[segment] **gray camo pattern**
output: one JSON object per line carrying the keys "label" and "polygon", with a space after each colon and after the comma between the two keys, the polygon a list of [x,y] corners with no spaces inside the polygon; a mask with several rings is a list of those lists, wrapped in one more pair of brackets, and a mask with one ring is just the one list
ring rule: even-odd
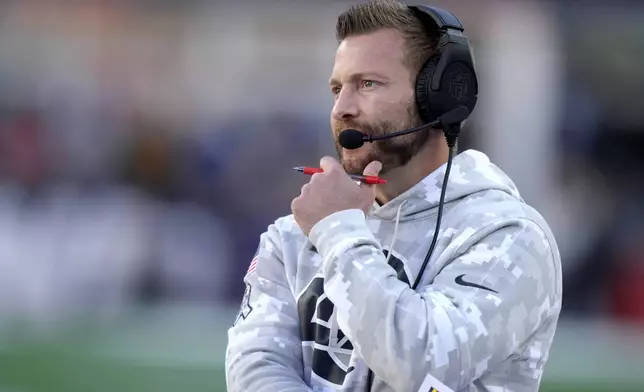
{"label": "gray camo pattern", "polygon": [[[397,278],[382,252],[384,248],[403,261],[410,281],[414,281],[430,244],[436,223],[437,207],[445,168],[445,164],[408,191],[384,206],[373,205],[367,218],[358,210],[341,211],[322,220],[306,239],[291,215],[280,218],[261,236],[256,270],[243,279],[252,287],[249,304],[253,310],[229,329],[226,368],[228,391],[366,391],[367,367],[376,374],[372,391],[417,391],[428,373],[454,391],[525,392],[538,390],[553,339],[561,307],[562,285],[560,255],[553,235],[540,214],[524,202],[512,181],[480,151],[468,150],[455,156],[448,182],[445,208],[437,245],[416,292]],[[315,276],[325,277],[324,291],[336,308],[330,321],[349,338],[354,347],[353,353],[336,352],[335,359],[344,370],[353,365],[342,386],[331,384],[311,372],[312,347],[303,345],[300,338],[297,299]],[[496,292],[455,284],[456,277],[464,274],[465,280],[489,287]],[[399,223],[397,235],[393,238],[397,216]]]}

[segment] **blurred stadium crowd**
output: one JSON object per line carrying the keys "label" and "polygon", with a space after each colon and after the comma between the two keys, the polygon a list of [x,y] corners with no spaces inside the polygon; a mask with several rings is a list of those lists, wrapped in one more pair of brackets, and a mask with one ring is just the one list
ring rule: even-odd
{"label": "blurred stadium crowd", "polygon": [[[290,202],[306,179],[289,169],[297,165],[316,165],[321,155],[333,153],[327,118],[331,102],[326,87],[334,53],[333,20],[348,2],[268,2],[116,1],[50,2],[8,1],[0,3],[0,318],[16,317],[35,321],[84,312],[108,316],[135,303],[165,302],[238,303],[243,287],[241,280],[257,246],[259,234],[278,217],[289,213]],[[481,148],[513,176],[526,198],[542,210],[558,237],[565,267],[564,317],[609,317],[644,323],[644,139],[644,25],[641,12],[615,6],[609,15],[600,4],[511,2],[440,2],[461,16],[474,43],[482,80],[482,102],[464,132],[461,148]]]}

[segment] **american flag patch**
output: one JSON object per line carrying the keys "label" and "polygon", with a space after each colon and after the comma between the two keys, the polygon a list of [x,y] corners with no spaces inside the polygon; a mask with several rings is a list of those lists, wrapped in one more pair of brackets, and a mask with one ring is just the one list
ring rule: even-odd
{"label": "american flag patch", "polygon": [[251,262],[247,271],[247,275],[248,274],[252,272],[256,269],[257,261],[258,261],[258,257],[256,256],[257,257],[253,258]]}

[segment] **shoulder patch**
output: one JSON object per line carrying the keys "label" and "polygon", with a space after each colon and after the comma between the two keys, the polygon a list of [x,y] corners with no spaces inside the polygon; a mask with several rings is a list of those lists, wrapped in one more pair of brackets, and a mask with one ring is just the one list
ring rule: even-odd
{"label": "shoulder patch", "polygon": [[246,274],[248,275],[249,274],[255,270],[257,265],[258,259],[258,258],[259,257],[255,256],[250,263]]}

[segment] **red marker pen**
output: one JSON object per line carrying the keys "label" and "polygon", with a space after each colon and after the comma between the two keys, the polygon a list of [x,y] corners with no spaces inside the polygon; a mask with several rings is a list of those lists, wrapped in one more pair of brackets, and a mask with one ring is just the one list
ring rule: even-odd
{"label": "red marker pen", "polygon": [[[386,184],[386,180],[379,178],[381,177],[374,176],[354,175],[350,175],[351,178],[355,180],[360,181],[367,184]],[[308,175],[312,175],[316,173],[321,173],[324,171],[320,168],[306,167],[294,167],[293,169]]]}

